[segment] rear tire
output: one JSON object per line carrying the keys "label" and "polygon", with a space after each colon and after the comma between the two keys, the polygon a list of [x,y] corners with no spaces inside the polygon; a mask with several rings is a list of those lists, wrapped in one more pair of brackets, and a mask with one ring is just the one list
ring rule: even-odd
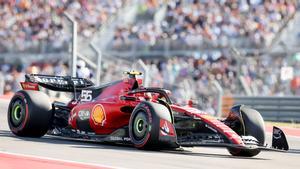
{"label": "rear tire", "polygon": [[[240,110],[241,114],[241,117],[245,126],[245,130],[244,133],[246,136],[252,136],[256,138],[260,146],[265,144],[265,130],[264,121],[262,117],[259,112],[253,109],[243,106],[241,106]],[[242,149],[232,148],[228,148],[228,150],[232,155],[237,156],[251,157],[256,155],[259,154],[261,150],[259,149]]]}
{"label": "rear tire", "polygon": [[29,137],[40,137],[46,134],[49,128],[51,121],[52,117],[51,102],[48,96],[44,93],[37,91],[27,91],[21,90],[16,93],[11,100],[9,104],[8,111],[8,124],[10,129],[14,134],[18,136]]}

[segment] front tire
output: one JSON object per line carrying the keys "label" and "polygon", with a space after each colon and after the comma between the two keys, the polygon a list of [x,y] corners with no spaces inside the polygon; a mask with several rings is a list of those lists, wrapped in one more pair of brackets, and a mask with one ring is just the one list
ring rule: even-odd
{"label": "front tire", "polygon": [[[261,146],[265,144],[265,130],[264,121],[260,113],[257,111],[248,107],[241,105],[239,109],[241,117],[240,117],[244,126],[244,130],[242,134],[240,132],[240,135],[252,136],[256,138],[258,142],[258,146],[259,144]],[[250,157],[255,156],[260,153],[261,149],[245,149],[231,148],[227,148],[231,155],[238,156]]]}
{"label": "front tire", "polygon": [[[176,143],[176,136],[175,129],[172,123],[171,113],[167,107],[161,104],[156,103],[152,102],[141,102],[133,111],[130,118],[129,125],[129,134],[131,141],[136,148],[143,149],[155,149],[170,148],[174,148],[178,146]],[[162,121],[165,123],[167,123],[170,130],[174,131],[173,135],[163,136],[160,135],[161,130],[160,125]]]}
{"label": "front tire", "polygon": [[9,128],[14,134],[18,136],[29,137],[40,137],[46,134],[49,128],[51,122],[52,116],[51,106],[51,102],[48,96],[44,93],[37,91],[26,91],[22,90],[15,93],[9,104],[8,111],[8,116],[7,114]]}
{"label": "front tire", "polygon": [[150,116],[147,112],[147,110],[141,109],[137,110],[139,111],[135,111],[130,122],[130,136],[133,143],[137,148],[142,148],[147,144],[150,137],[151,125],[151,119],[150,121],[151,115]]}

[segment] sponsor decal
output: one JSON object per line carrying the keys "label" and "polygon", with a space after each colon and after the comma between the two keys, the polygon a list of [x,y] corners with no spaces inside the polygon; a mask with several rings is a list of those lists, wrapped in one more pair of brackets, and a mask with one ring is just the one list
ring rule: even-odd
{"label": "sponsor decal", "polygon": [[101,125],[103,126],[106,119],[106,117],[104,109],[102,105],[101,104],[97,104],[97,106],[96,104],[92,110],[92,118],[93,122],[97,125]]}
{"label": "sponsor decal", "polygon": [[169,121],[161,119],[160,122],[160,135],[163,136],[175,136],[175,132],[173,127],[171,123]]}
{"label": "sponsor decal", "polygon": [[78,116],[80,120],[88,120],[90,117],[90,111],[88,110],[81,110],[78,112]]}
{"label": "sponsor decal", "polygon": [[41,83],[57,84],[62,85],[67,85],[68,83],[69,82],[63,79],[64,78],[54,77],[50,77],[50,76],[48,77],[36,76],[31,77],[35,80],[34,81]]}
{"label": "sponsor decal", "polygon": [[110,136],[107,138],[111,141],[130,141],[132,140],[128,137],[124,137],[114,136]]}
{"label": "sponsor decal", "polygon": [[124,137],[123,140],[126,141],[131,141],[130,137]]}
{"label": "sponsor decal", "polygon": [[280,139],[282,134],[282,131],[278,129],[274,128],[273,131],[273,138],[276,139]]}
{"label": "sponsor decal", "polygon": [[123,138],[121,137],[115,136],[111,136],[110,135],[109,140],[114,141],[123,141]]}
{"label": "sponsor decal", "polygon": [[167,123],[164,123],[163,127],[161,129],[161,134],[164,135],[168,135],[169,131],[169,126],[168,128]]}

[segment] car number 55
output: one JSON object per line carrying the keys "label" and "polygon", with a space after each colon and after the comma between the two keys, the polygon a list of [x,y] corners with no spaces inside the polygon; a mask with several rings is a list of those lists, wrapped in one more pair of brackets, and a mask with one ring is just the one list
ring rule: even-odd
{"label": "car number 55", "polygon": [[85,102],[92,101],[92,91],[90,90],[82,90],[81,93],[81,101]]}

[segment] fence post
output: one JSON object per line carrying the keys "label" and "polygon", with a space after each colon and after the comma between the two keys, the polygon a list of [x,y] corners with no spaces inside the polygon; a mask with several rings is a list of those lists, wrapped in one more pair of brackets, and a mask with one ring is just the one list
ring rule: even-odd
{"label": "fence post", "polygon": [[69,21],[71,22],[72,28],[72,45],[71,50],[72,54],[71,56],[72,58],[70,59],[71,63],[70,62],[71,69],[69,70],[71,70],[70,74],[74,77],[76,77],[77,63],[77,23],[75,19],[70,15],[66,12],[64,12],[64,14]]}
{"label": "fence post", "polygon": [[149,87],[150,82],[150,78],[148,68],[146,64],[140,59],[139,58],[138,62],[142,67],[143,68],[145,73],[144,76],[144,85],[145,87]]}
{"label": "fence post", "polygon": [[218,102],[217,113],[217,117],[221,117],[222,115],[222,105],[223,93],[223,89],[219,83],[217,82],[219,81],[214,80],[213,83],[218,91]]}
{"label": "fence post", "polygon": [[100,85],[101,81],[101,76],[102,64],[101,66],[102,58],[102,54],[101,49],[100,51],[92,41],[90,44],[90,45],[92,48],[97,54],[97,60],[96,75],[96,85]]}
{"label": "fence post", "polygon": [[150,77],[148,68],[146,64],[140,59],[138,61],[133,63],[131,67],[133,69],[131,70],[137,69],[136,66],[138,64],[140,65],[144,72],[144,81],[143,79],[144,83],[144,87],[149,87],[150,81]]}
{"label": "fence post", "polygon": [[4,86],[5,84],[4,79],[5,81],[3,73],[0,71],[0,95],[3,95],[4,93]]}

